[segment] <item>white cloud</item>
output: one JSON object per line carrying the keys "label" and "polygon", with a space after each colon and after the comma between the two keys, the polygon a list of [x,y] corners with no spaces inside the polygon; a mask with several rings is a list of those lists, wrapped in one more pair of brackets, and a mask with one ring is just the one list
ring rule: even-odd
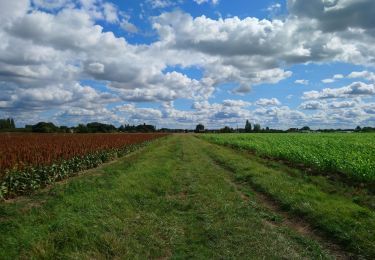
{"label": "white cloud", "polygon": [[295,82],[293,83],[303,85],[308,85],[309,84],[309,80],[303,79],[298,79],[300,80],[295,80]]}
{"label": "white cloud", "polygon": [[360,71],[356,72],[353,72],[348,75],[348,78],[360,78],[365,79],[371,81],[375,81],[375,73],[367,71]]}
{"label": "white cloud", "polygon": [[120,24],[121,28],[126,31],[132,33],[137,33],[138,31],[138,30],[137,26],[127,20],[122,20],[122,22]]}
{"label": "white cloud", "polygon": [[194,2],[195,2],[200,5],[200,4],[207,3],[213,3],[211,4],[215,5],[219,3],[219,0],[194,0]]}
{"label": "white cloud", "polygon": [[116,23],[119,21],[117,7],[111,3],[105,2],[102,6],[103,10],[104,18],[107,22],[112,23]]}
{"label": "white cloud", "polygon": [[368,84],[361,82],[356,82],[344,87],[332,89],[333,88],[328,88],[324,89],[321,91],[312,91],[304,92],[302,99],[323,99],[342,98],[346,98],[364,96],[371,96],[375,95],[375,85],[373,84]]}
{"label": "white cloud", "polygon": [[332,102],[329,106],[334,109],[338,109],[345,108],[355,107],[357,104],[357,102],[351,101],[342,101],[338,102]]}
{"label": "white cloud", "polygon": [[233,100],[227,99],[229,100],[224,100],[223,102],[223,106],[230,107],[246,107],[251,106],[251,103],[246,101],[240,100]]}
{"label": "white cloud", "polygon": [[322,82],[326,84],[332,83],[336,81],[335,80],[331,78],[326,78],[328,79],[323,79]]}
{"label": "white cloud", "polygon": [[326,105],[325,103],[318,101],[306,101],[308,102],[303,102],[299,107],[300,109],[307,110],[317,110],[324,109]]}
{"label": "white cloud", "polygon": [[279,11],[281,8],[282,7],[280,3],[273,3],[275,4],[270,4],[272,5],[268,6],[266,10],[272,14],[273,14]]}
{"label": "white cloud", "polygon": [[68,6],[74,6],[72,0],[33,0],[31,1],[33,5],[39,8],[47,9],[48,10],[53,9],[57,9],[62,8]]}
{"label": "white cloud", "polygon": [[281,103],[277,98],[265,99],[267,98],[263,98],[258,100],[255,102],[256,105],[261,106],[277,106],[281,105]]}
{"label": "white cloud", "polygon": [[147,0],[147,3],[152,6],[151,7],[155,9],[156,8],[164,8],[175,5],[176,3],[172,1],[168,0]]}
{"label": "white cloud", "polygon": [[341,74],[335,74],[332,78],[324,79],[321,81],[326,84],[333,83],[340,79],[342,79],[345,77]]}
{"label": "white cloud", "polygon": [[104,73],[105,70],[105,66],[103,64],[96,62],[92,63],[91,62],[88,66],[88,71],[94,74],[99,74]]}

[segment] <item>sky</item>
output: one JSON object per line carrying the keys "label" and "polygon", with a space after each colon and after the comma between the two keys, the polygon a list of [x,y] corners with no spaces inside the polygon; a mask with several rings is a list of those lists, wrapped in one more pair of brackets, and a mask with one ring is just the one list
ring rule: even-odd
{"label": "sky", "polygon": [[246,120],[266,127],[282,129],[307,126],[314,128],[353,128],[357,126],[375,126],[375,0],[278,0],[273,1],[225,0],[59,0],[0,0],[0,118],[13,117],[18,126],[44,121],[71,126],[95,121],[117,125],[147,123],[161,127],[192,129],[200,122],[208,128],[243,127]]}

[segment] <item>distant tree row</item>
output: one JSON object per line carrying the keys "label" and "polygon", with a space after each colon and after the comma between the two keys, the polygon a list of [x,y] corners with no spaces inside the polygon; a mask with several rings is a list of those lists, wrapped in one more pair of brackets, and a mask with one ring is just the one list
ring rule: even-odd
{"label": "distant tree row", "polygon": [[15,123],[13,118],[8,118],[4,119],[0,119],[0,129],[15,129],[16,127],[15,128]]}
{"label": "distant tree row", "polygon": [[156,132],[155,126],[143,124],[135,126],[127,125],[123,125],[117,128],[113,125],[94,122],[86,124],[79,124],[78,126],[74,127],[61,126],[59,127],[50,122],[40,122],[34,125],[26,125],[26,128],[32,132],[41,133],[103,133],[126,132]]}
{"label": "distant tree row", "polygon": [[322,132],[326,133],[335,132],[375,132],[375,127],[362,127],[358,126],[354,129],[325,129],[311,130],[309,126],[305,126],[301,128],[289,128],[288,130],[270,129],[269,127],[263,128],[257,123],[252,125],[247,119],[244,128],[239,128],[235,129],[225,125],[223,128],[216,130],[207,130],[203,124],[197,124],[195,130],[183,129],[174,129],[164,128],[157,130],[155,126],[146,124],[134,125],[125,124],[117,128],[113,125],[96,122],[85,124],[80,124],[75,127],[57,126],[50,122],[40,122],[34,125],[26,125],[25,128],[16,128],[14,118],[7,118],[5,119],[0,119],[0,132],[27,132],[50,133],[104,133],[123,132],[134,133],[138,132],[147,133],[153,132],[176,133],[187,133],[191,132],[202,133],[208,132],[209,133],[283,133],[289,133]]}
{"label": "distant tree row", "polygon": [[155,126],[151,125],[148,125],[144,123],[145,124],[137,125],[139,126],[131,125],[122,125],[118,130],[121,132],[140,132],[144,133],[151,132],[155,132],[156,130]]}
{"label": "distant tree row", "polygon": [[375,128],[373,127],[365,127],[361,128],[360,126],[357,126],[355,130],[355,132],[375,132]]}
{"label": "distant tree row", "polygon": [[205,130],[205,129],[204,125],[200,124],[197,125],[195,131],[196,133],[211,132],[230,133],[240,132],[241,133],[256,133],[270,131],[274,132],[278,132],[281,130],[277,130],[269,129],[267,126],[266,129],[262,129],[260,124],[255,124],[252,126],[248,119],[247,121],[246,119],[245,128],[241,128],[235,129],[228,126],[226,126],[218,130]]}

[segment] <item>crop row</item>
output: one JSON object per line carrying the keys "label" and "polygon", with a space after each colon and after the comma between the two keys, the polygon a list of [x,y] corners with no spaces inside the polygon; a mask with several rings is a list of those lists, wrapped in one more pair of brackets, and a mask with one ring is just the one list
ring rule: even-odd
{"label": "crop row", "polygon": [[2,134],[0,138],[0,198],[5,198],[28,193],[75,174],[80,171],[92,168],[133,151],[138,148],[157,138],[161,137],[164,135],[148,134],[99,134],[77,135],[64,135],[58,134],[54,135],[44,134]]}
{"label": "crop row", "polygon": [[372,134],[352,133],[346,134],[212,134],[201,136],[205,139],[214,143],[252,151],[258,155],[280,159],[289,161],[293,163],[300,164],[325,172],[337,172],[356,182],[375,182],[375,135]]}

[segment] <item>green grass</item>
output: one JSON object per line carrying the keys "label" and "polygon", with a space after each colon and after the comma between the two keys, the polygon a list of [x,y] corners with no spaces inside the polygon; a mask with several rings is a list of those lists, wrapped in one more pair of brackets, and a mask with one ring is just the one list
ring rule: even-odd
{"label": "green grass", "polygon": [[271,167],[266,160],[258,158],[248,153],[235,150],[225,147],[206,143],[200,147],[213,159],[219,163],[224,167],[231,170],[238,182],[247,183],[250,188],[254,188],[266,194],[285,209],[295,215],[303,217],[318,229],[323,231],[350,251],[367,258],[372,259],[375,257],[375,213],[372,208],[357,202],[345,194],[345,190],[340,182],[336,184],[338,188],[334,188],[335,184],[328,181],[321,176],[307,176],[301,171],[289,169],[284,165],[273,162]]}
{"label": "green grass", "polygon": [[[325,259],[329,257],[317,242],[302,236],[286,227],[268,224],[274,213],[261,210],[254,197],[252,189],[248,188],[249,200],[244,200],[241,191],[237,190],[232,173],[220,166],[210,157],[206,150],[214,147],[202,141],[189,136],[172,136],[163,140],[159,140],[145,148],[112,164],[90,171],[85,174],[55,185],[51,188],[37,193],[30,197],[0,204],[0,259],[34,258],[61,259],[99,259],[106,258],[141,259],[158,258],[191,259],[230,259],[234,258],[249,259],[273,259],[277,258],[298,259]],[[223,155],[235,156],[234,152],[222,149]],[[242,156],[242,163],[247,161]]]}
{"label": "green grass", "polygon": [[214,134],[202,135],[203,139],[219,144],[252,151],[261,156],[286,160],[296,164],[303,164],[308,167],[312,167],[323,172],[338,172],[352,181],[359,182],[368,182],[375,185],[375,134],[353,133],[348,134],[338,133],[333,134]]}

